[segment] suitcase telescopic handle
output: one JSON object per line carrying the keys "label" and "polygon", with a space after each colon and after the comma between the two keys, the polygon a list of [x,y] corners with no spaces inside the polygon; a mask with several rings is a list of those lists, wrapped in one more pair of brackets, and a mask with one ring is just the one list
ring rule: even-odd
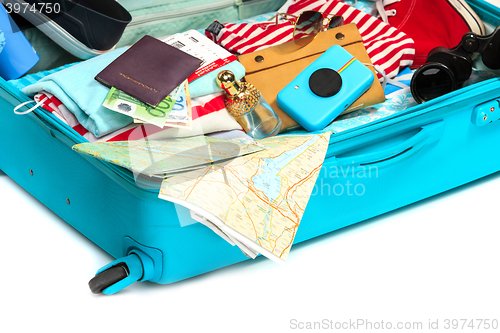
{"label": "suitcase telescopic handle", "polygon": [[421,126],[419,131],[416,134],[402,142],[386,148],[377,151],[346,157],[335,158],[334,163],[337,167],[346,166],[362,166],[366,165],[375,166],[379,168],[387,167],[398,163],[411,157],[427,146],[438,141],[442,137],[444,130],[444,121],[439,121],[437,122]]}

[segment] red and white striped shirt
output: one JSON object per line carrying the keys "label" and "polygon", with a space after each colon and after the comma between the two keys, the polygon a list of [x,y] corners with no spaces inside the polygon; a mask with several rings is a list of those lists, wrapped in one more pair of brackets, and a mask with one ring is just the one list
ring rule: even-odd
{"label": "red and white striped shirt", "polygon": [[[296,0],[287,10],[288,14],[298,16],[302,11],[313,10],[324,13],[325,17],[333,14],[342,16],[346,24],[353,23],[357,26],[368,54],[373,64],[381,67],[389,78],[396,76],[401,68],[412,64],[415,52],[413,40],[397,29],[370,15],[339,1],[333,0]],[[272,46],[281,44],[292,40],[294,25],[284,19],[277,26],[275,22],[251,23],[226,23],[217,35],[207,31],[205,32],[208,37],[228,50],[236,54],[246,54]]]}

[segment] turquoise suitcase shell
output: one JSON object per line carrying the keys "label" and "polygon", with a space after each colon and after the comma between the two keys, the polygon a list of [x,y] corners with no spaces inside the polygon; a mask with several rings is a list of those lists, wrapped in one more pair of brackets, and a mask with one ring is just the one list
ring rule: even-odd
{"label": "turquoise suitcase shell", "polygon": [[[73,144],[82,142],[83,138],[69,129],[56,118],[42,109],[25,116],[15,115],[11,110],[17,105],[30,99],[8,83],[0,80],[0,109],[2,113],[0,149],[0,169],[49,208],[97,245],[118,259],[98,272],[125,262],[130,270],[130,276],[103,290],[107,294],[112,294],[136,280],[168,284],[247,260],[239,249],[230,245],[202,224],[196,223],[181,227],[174,204],[158,199],[158,184],[139,179],[139,187],[130,172],[102,161],[84,156],[71,150]],[[327,157],[295,238],[296,244],[427,198],[496,172],[500,170],[500,154],[496,154],[500,140],[500,121],[484,124],[477,122],[477,116],[482,110],[500,106],[500,79],[495,78],[473,85],[409,109],[392,118],[385,119],[331,136]],[[469,0],[470,4],[483,20],[494,25],[500,25],[500,13],[497,8],[481,0]]]}

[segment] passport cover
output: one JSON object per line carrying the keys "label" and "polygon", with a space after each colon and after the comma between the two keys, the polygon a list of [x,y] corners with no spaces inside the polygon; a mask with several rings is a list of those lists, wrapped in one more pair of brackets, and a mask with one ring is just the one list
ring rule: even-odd
{"label": "passport cover", "polygon": [[96,80],[109,87],[114,87],[150,105],[155,107],[194,72],[201,66],[202,60],[192,56],[151,36],[146,35],[132,46],[125,52],[111,63],[95,77]]}

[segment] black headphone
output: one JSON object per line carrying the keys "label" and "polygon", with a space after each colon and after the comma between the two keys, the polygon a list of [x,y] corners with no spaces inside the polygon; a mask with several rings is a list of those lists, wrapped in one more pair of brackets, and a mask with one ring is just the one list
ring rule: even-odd
{"label": "black headphone", "polygon": [[500,25],[491,35],[483,36],[470,32],[465,34],[462,38],[460,44],[453,48],[438,47],[431,50],[427,56],[426,63],[415,71],[411,81],[411,92],[415,100],[419,103],[427,101],[445,94],[457,89],[469,78],[472,72],[472,54],[479,53],[482,57],[483,62],[489,69],[500,69]]}

